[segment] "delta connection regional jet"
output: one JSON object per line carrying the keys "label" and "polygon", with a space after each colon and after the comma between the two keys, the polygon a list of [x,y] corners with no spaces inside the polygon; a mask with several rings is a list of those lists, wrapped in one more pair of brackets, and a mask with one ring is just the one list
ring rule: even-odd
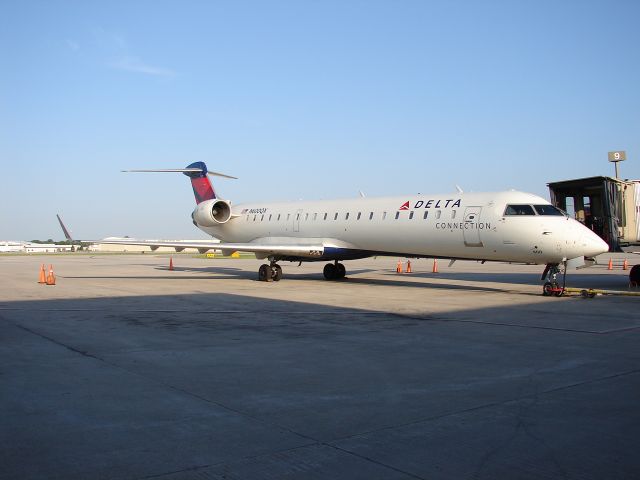
{"label": "delta connection regional jet", "polygon": [[322,270],[327,281],[345,278],[346,270],[342,261],[378,256],[419,257],[546,264],[544,294],[550,295],[559,291],[557,279],[560,268],[577,267],[593,262],[593,257],[608,250],[608,245],[593,232],[539,196],[515,191],[488,193],[457,193],[453,195],[409,195],[401,197],[371,198],[273,203],[262,202],[236,205],[217,196],[208,175],[235,178],[209,171],[203,162],[196,162],[183,169],[159,170],[129,170],[129,172],[180,172],[190,177],[197,204],[191,215],[194,225],[220,241],[184,242],[159,242],[129,239],[100,241],[99,243],[114,243],[198,249],[202,253],[215,249],[228,256],[237,251],[254,253],[257,258],[269,260],[259,267],[258,278],[263,281],[279,281],[282,277],[282,269],[278,262],[328,262]]}

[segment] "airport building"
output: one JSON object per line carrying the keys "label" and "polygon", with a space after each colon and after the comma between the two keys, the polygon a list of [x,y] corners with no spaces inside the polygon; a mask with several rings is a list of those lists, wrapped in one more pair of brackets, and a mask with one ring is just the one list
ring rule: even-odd
{"label": "airport building", "polygon": [[0,253],[57,253],[74,251],[74,246],[70,245],[43,244],[37,243],[14,241],[0,241]]}

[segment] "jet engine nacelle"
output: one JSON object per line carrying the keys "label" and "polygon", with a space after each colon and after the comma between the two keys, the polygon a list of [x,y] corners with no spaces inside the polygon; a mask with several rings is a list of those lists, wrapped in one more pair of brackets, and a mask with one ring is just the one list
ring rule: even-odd
{"label": "jet engine nacelle", "polygon": [[212,199],[200,203],[194,210],[192,214],[192,218],[195,224],[200,226],[211,227],[226,223],[231,217],[231,209],[230,205],[227,201],[218,199]]}

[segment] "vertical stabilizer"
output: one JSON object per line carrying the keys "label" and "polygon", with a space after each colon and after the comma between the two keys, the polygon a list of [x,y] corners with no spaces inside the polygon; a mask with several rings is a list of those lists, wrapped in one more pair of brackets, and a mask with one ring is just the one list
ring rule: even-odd
{"label": "vertical stabilizer", "polygon": [[190,177],[193,190],[197,205],[198,204],[207,200],[215,199],[216,195],[211,182],[207,175],[208,171],[204,162],[195,162],[187,166],[187,169],[197,169],[200,171],[185,171],[184,174]]}

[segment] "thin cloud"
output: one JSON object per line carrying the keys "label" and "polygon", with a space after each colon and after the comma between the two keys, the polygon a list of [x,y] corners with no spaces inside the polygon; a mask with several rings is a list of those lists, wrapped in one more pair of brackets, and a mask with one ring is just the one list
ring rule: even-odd
{"label": "thin cloud", "polygon": [[109,67],[114,69],[143,74],[154,76],[167,77],[172,77],[176,75],[175,71],[165,68],[147,64],[138,58],[136,57],[125,55],[108,64]]}
{"label": "thin cloud", "polygon": [[80,45],[76,42],[70,39],[66,39],[66,43],[68,48],[73,51],[76,52],[80,50]]}
{"label": "thin cloud", "polygon": [[125,35],[119,32],[110,31],[99,27],[95,27],[92,32],[96,42],[103,51],[108,53],[107,58],[112,58],[104,63],[106,67],[117,70],[158,77],[163,77],[167,78],[176,76],[176,72],[169,68],[149,64],[142,59],[135,55],[135,49],[131,47]]}

